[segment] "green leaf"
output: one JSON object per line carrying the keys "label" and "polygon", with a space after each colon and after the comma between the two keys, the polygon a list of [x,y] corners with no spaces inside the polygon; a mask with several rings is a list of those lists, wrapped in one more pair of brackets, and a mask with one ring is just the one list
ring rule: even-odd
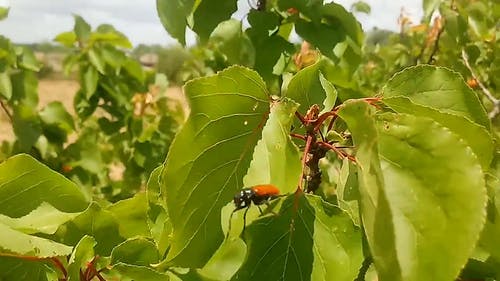
{"label": "green leaf", "polygon": [[295,29],[298,35],[304,39],[304,40],[309,42],[319,49],[321,53],[332,59],[336,58],[333,52],[335,46],[339,43],[345,40],[345,33],[325,23],[318,23],[308,22],[300,18],[295,24]]}
{"label": "green leaf", "polygon": [[441,2],[441,0],[423,0],[422,2],[424,14],[423,16],[426,21],[429,22],[431,19],[432,14],[434,11],[438,9]]}
{"label": "green leaf", "polygon": [[360,23],[356,19],[353,14],[347,11],[342,5],[335,3],[326,3],[322,8],[322,15],[331,26],[335,28],[341,28],[344,33],[348,36],[359,46],[363,45],[364,34]]}
{"label": "green leaf", "polygon": [[209,44],[215,45],[217,49],[224,54],[230,64],[236,64],[248,66],[253,66],[255,59],[255,50],[249,38],[243,31],[241,21],[230,19],[219,24],[215,30],[214,30],[209,39]]}
{"label": "green leaf", "polygon": [[225,240],[204,267],[200,270],[198,270],[198,273],[207,278],[214,280],[230,280],[232,276],[236,273],[241,266],[245,258],[246,250],[246,246],[242,239],[230,239],[229,240]]}
{"label": "green leaf", "polygon": [[36,72],[40,70],[41,66],[41,63],[36,59],[35,55],[31,49],[27,47],[22,47],[22,55],[20,59],[19,65],[26,69],[31,70]]}
{"label": "green leaf", "polygon": [[9,13],[10,8],[8,7],[0,7],[0,21],[6,18],[7,18],[7,17]]}
{"label": "green leaf", "polygon": [[119,263],[113,266],[112,270],[116,270],[118,272],[123,276],[130,278],[124,280],[132,280],[155,281],[168,281],[169,279],[168,275],[156,271],[148,267]]}
{"label": "green leaf", "polygon": [[82,238],[87,235],[93,237],[97,243],[95,250],[96,254],[103,256],[109,256],[114,247],[125,240],[119,233],[119,224],[115,217],[108,211],[101,208],[98,204],[94,202],[89,207],[87,210],[72,220],[60,227],[56,234],[60,241],[66,244],[73,245],[77,245]]}
{"label": "green leaf", "polygon": [[43,258],[47,257],[64,256],[68,255],[72,252],[72,247],[65,245],[46,239],[26,234],[15,230],[1,223],[0,224],[0,252],[10,254],[26,256],[31,256]]}
{"label": "green leaf", "polygon": [[273,103],[271,107],[271,112],[268,120],[262,131],[262,138],[257,144],[255,148],[250,166],[243,180],[244,185],[248,187],[261,184],[272,184],[279,188],[282,193],[290,193],[296,190],[301,178],[302,167],[300,159],[301,155],[298,148],[290,138],[290,129],[294,119],[298,104],[289,99],[286,99]]}
{"label": "green leaf", "polygon": [[44,125],[49,126],[55,127],[56,129],[61,130],[65,133],[68,134],[74,131],[75,129],[73,118],[66,110],[61,102],[55,101],[46,105],[40,112],[40,118]]}
{"label": "green leaf", "polygon": [[373,110],[361,101],[347,102],[338,115],[346,121],[353,136],[354,143],[357,148],[356,156],[358,165],[361,200],[361,211],[366,233],[380,280],[454,280],[472,252],[484,222],[486,198],[483,175],[478,160],[468,147],[453,133],[430,119],[401,114],[381,114],[375,126]]}
{"label": "green leaf", "polygon": [[12,217],[20,217],[26,215],[34,210],[44,202],[46,202],[63,212],[81,212],[88,206],[89,202],[78,186],[61,175],[53,171],[30,156],[25,154],[21,154],[12,157],[0,164],[0,213]]}
{"label": "green leaf", "polygon": [[410,114],[423,117],[428,117],[448,128],[455,133],[468,144],[481,162],[483,169],[488,169],[493,156],[493,141],[491,136],[485,128],[469,120],[468,118],[444,112],[425,106],[415,104],[409,98],[398,96],[384,99],[383,102],[397,112]]}
{"label": "green leaf", "polygon": [[75,24],[74,27],[74,32],[79,42],[86,42],[90,38],[91,28],[89,24],[80,16],[78,15],[74,15]]}
{"label": "green leaf", "polygon": [[420,66],[410,67],[394,75],[383,88],[383,97],[406,96],[415,104],[430,107],[439,111],[466,117],[489,130],[490,123],[485,110],[474,91],[467,86],[460,74],[445,68],[426,65],[418,65]]}
{"label": "green leaf", "polygon": [[202,41],[202,42],[207,40],[214,29],[222,22],[229,19],[232,14],[237,10],[237,0],[197,0],[193,14],[192,24],[191,27],[194,32],[196,32]]}
{"label": "green leaf", "polygon": [[249,250],[246,261],[232,280],[339,280],[352,281],[356,276],[362,260],[361,243],[361,232],[354,225],[348,216],[337,208],[323,201],[318,196],[290,195],[283,204],[279,216],[268,216],[255,221],[248,227],[245,233],[245,239]]}
{"label": "green leaf", "polygon": [[99,75],[97,71],[93,66],[90,66],[84,71],[83,76],[82,87],[85,94],[86,99],[90,99],[94,94],[97,88],[98,81],[99,77]]}
{"label": "green leaf", "polygon": [[24,104],[20,104],[13,107],[12,124],[14,132],[17,138],[17,143],[19,146],[20,151],[27,152],[31,150],[32,146],[36,143],[42,132],[41,123],[38,115],[37,114],[36,108]]}
{"label": "green leaf", "polygon": [[149,235],[149,228],[147,222],[147,213],[148,209],[147,204],[146,193],[142,193],[137,193],[134,197],[116,202],[116,203],[108,207],[107,210],[112,213],[119,223],[120,236],[128,238],[133,237],[139,235]]}
{"label": "green leaf", "polygon": [[[90,62],[95,68],[100,73],[104,75],[105,73],[105,68],[106,64],[100,53],[100,51],[99,49],[91,48],[88,52],[88,58]],[[94,69],[91,67],[89,67],[89,69]],[[87,73],[83,74],[86,75],[86,74]],[[92,76],[93,77],[96,75]]]}
{"label": "green leaf", "polygon": [[19,280],[42,281],[52,281],[57,280],[57,273],[53,266],[52,261],[48,260],[37,260],[33,261],[12,257],[6,257],[0,256],[0,280]]}
{"label": "green leaf", "polygon": [[161,192],[160,177],[163,169],[163,165],[156,168],[151,174],[147,184],[146,192],[148,200],[148,224],[151,235],[157,245],[158,250],[161,256],[163,256],[169,245],[169,236],[172,231],[172,226],[166,210],[166,206],[162,200],[160,192]]}
{"label": "green leaf", "polygon": [[20,231],[24,233],[31,234],[37,233],[54,234],[57,230],[59,226],[81,214],[79,213],[72,213],[62,212],[45,202],[43,202],[40,206],[25,216],[18,218],[12,218],[4,215],[0,215],[0,222],[10,227],[15,230]]}
{"label": "green leaf", "polygon": [[[483,173],[476,157],[464,143],[452,132],[429,119],[405,115],[383,115],[378,123],[380,158],[384,176],[385,189],[392,212],[392,220],[395,227],[396,245],[401,274],[411,280],[454,280],[474,249],[485,220],[486,192]],[[394,276],[391,271],[384,273],[378,272],[382,275]],[[403,190],[400,186],[407,186]]]}
{"label": "green leaf", "polygon": [[23,71],[11,74],[12,92],[12,96],[11,101],[18,101],[24,105],[29,106],[35,108],[38,104],[38,93],[37,88],[38,84],[38,80],[34,72],[30,71]]}
{"label": "green leaf", "polygon": [[12,94],[12,85],[11,83],[9,74],[6,72],[0,72],[0,95],[4,97],[7,101],[8,100],[11,98]]}
{"label": "green leaf", "polygon": [[157,249],[154,243],[144,238],[139,237],[125,241],[114,248],[111,254],[111,264],[123,263],[127,264],[147,266],[154,264],[159,262],[159,254]]}
{"label": "green leaf", "polygon": [[183,45],[185,45],[185,32],[187,24],[186,18],[190,15],[194,4],[194,0],[157,0],[156,2],[158,15],[164,27],[171,36],[175,38]]}
{"label": "green leaf", "polygon": [[319,105],[323,105],[322,112],[330,111],[334,105],[337,97],[337,93],[333,85],[323,76],[322,72],[327,72],[333,65],[326,59],[321,59],[316,63],[301,70],[292,78],[288,85],[285,96],[292,99],[300,104],[298,111],[304,115],[310,107],[315,104]]}
{"label": "green leaf", "polygon": [[358,12],[368,14],[372,13],[371,12],[371,8],[369,4],[363,1],[357,1],[351,5],[351,10],[354,12]]}
{"label": "green leaf", "polygon": [[97,244],[93,237],[88,236],[84,236],[78,243],[75,248],[68,261],[68,281],[76,281],[80,280],[80,274],[82,268],[83,272],[86,267],[87,267],[87,263],[93,260],[94,256],[94,248]]}
{"label": "green leaf", "polygon": [[194,80],[186,84],[185,92],[190,102],[191,113],[188,119],[173,141],[166,162],[162,179],[162,196],[166,198],[169,214],[173,227],[172,243],[167,259],[177,265],[187,267],[201,267],[211,257],[222,241],[223,235],[220,226],[220,209],[233,199],[235,192],[243,187],[242,179],[248,168],[254,147],[260,136],[260,128],[264,124],[269,108],[268,96],[264,83],[257,73],[242,67],[231,67],[213,76]]}
{"label": "green leaf", "polygon": [[67,32],[63,32],[57,35],[54,39],[54,41],[58,42],[66,47],[70,48],[73,47],[77,39],[77,36],[75,32],[73,31],[69,31]]}

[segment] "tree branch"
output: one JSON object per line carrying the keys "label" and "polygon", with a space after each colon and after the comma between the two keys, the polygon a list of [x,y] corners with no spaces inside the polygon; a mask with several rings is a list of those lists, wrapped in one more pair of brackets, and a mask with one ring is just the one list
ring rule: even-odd
{"label": "tree branch", "polygon": [[476,80],[483,93],[486,97],[486,98],[492,102],[494,107],[493,108],[490,112],[489,114],[489,118],[492,119],[497,116],[500,112],[500,100],[496,98],[495,97],[484,85],[475,73],[470,64],[468,60],[468,57],[464,49],[462,49],[461,54],[463,60],[465,65],[470,72],[472,77]]}
{"label": "tree branch", "polygon": [[13,119],[12,115],[8,110],[6,106],[3,102],[4,101],[0,100],[0,105],[8,117],[11,123],[13,123]]}

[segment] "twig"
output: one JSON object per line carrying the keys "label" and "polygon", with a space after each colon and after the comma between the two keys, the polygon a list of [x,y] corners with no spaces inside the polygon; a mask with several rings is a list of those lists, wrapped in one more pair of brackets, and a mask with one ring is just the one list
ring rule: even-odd
{"label": "twig", "polygon": [[468,60],[468,56],[463,48],[461,54],[465,65],[470,72],[472,76],[477,82],[483,93],[486,97],[486,98],[492,102],[494,106],[492,110],[489,114],[489,118],[492,119],[498,114],[500,113],[500,100],[496,98],[495,97],[484,85],[475,73],[472,68]]}
{"label": "twig", "polygon": [[370,256],[369,256],[365,258],[360,269],[358,273],[358,275],[354,281],[365,281],[365,276],[369,268],[373,261],[372,257]]}
{"label": "twig", "polygon": [[427,64],[431,64],[434,58],[434,56],[437,52],[439,49],[439,41],[442,34],[444,30],[444,24],[446,23],[443,23],[440,27],[438,31],[438,33],[434,42],[433,48],[429,57]]}
{"label": "twig", "polygon": [[13,123],[13,119],[12,115],[8,110],[6,106],[3,102],[4,101],[0,100],[0,105],[8,117],[11,123]]}

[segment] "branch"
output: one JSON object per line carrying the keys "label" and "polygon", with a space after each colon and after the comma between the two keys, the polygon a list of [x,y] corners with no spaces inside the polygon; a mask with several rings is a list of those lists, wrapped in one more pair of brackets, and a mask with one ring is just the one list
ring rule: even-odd
{"label": "branch", "polygon": [[472,76],[477,82],[483,93],[486,97],[486,98],[492,102],[494,106],[492,110],[489,114],[489,118],[492,119],[497,115],[500,113],[500,100],[496,98],[495,97],[484,85],[475,73],[472,68],[468,60],[468,56],[463,48],[461,54],[465,65],[470,72]]}
{"label": "branch", "polygon": [[12,115],[8,110],[5,104],[4,104],[2,100],[0,100],[0,105],[8,117],[10,121],[10,123],[13,123],[13,119]]}
{"label": "branch", "polygon": [[372,257],[370,256],[369,256],[365,258],[360,269],[358,273],[358,275],[354,281],[365,281],[365,276],[373,261]]}

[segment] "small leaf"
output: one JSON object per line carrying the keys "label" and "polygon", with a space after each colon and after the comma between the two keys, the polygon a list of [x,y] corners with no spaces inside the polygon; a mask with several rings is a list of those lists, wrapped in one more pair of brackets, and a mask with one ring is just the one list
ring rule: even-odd
{"label": "small leaf", "polygon": [[[100,73],[104,75],[105,73],[105,68],[106,64],[100,53],[100,51],[99,49],[91,48],[88,52],[88,58],[91,63],[95,68]],[[89,69],[92,69],[90,66]],[[96,76],[91,76],[94,77]]]}
{"label": "small leaf", "polygon": [[132,280],[156,281],[166,281],[170,280],[167,274],[156,271],[151,268],[143,266],[131,265],[129,264],[119,263],[113,266],[112,270],[119,272],[123,276],[130,278]]}
{"label": "small leaf", "polygon": [[383,88],[383,97],[405,96],[409,98],[412,102],[416,104],[430,107],[439,111],[466,117],[489,130],[490,123],[485,110],[475,92],[467,86],[460,74],[445,68],[428,65],[418,65],[420,66],[410,67],[394,75]]}
{"label": "small leaf", "polygon": [[290,129],[294,119],[298,104],[288,99],[284,99],[271,105],[271,112],[268,120],[262,131],[262,138],[256,145],[253,155],[253,159],[247,172],[243,180],[245,186],[252,186],[262,184],[273,184],[284,194],[295,191],[301,179],[302,166],[300,161],[301,155],[296,145],[290,138]]}
{"label": "small leaf", "polygon": [[0,213],[12,217],[20,217],[28,214],[39,206],[44,202],[46,202],[63,212],[82,212],[88,205],[89,201],[79,187],[75,184],[61,175],[53,171],[30,156],[25,154],[21,154],[12,157],[0,164]]}
{"label": "small leaf", "polygon": [[159,254],[155,244],[150,241],[143,238],[135,238],[126,241],[120,244],[114,248],[111,254],[111,264],[124,263],[126,264],[148,266],[159,262]]}
{"label": "small leaf", "polygon": [[[47,138],[52,141],[60,141],[62,142],[66,140],[66,136],[75,130],[75,126],[74,124],[73,117],[67,112],[62,103],[58,101],[55,101],[48,104],[40,111],[39,115],[41,120],[44,127],[44,133]],[[53,134],[60,139],[54,140],[49,137]]]}
{"label": "small leaf", "polygon": [[191,14],[194,3],[194,0],[156,0],[157,11],[161,22],[167,31],[171,36],[175,38],[183,45],[185,45],[185,32],[187,24],[186,18]]}
{"label": "small leaf", "polygon": [[201,1],[196,1],[195,8],[193,14],[193,19],[192,30],[197,33],[200,38],[202,42],[207,40],[214,29],[222,22],[229,19],[233,13],[237,10],[237,0],[203,0]]}
{"label": "small leaf", "polygon": [[69,31],[67,32],[63,32],[57,35],[54,39],[54,41],[58,42],[66,47],[70,48],[73,47],[77,39],[77,36],[75,32],[73,31]]}
{"label": "small leaf", "polygon": [[0,7],[0,21],[6,18],[7,18],[7,17],[9,13],[10,8],[8,7]]}
{"label": "small leaf", "polygon": [[235,66],[220,72],[216,75],[194,80],[186,84],[185,92],[190,102],[191,114],[171,145],[162,177],[162,196],[166,199],[169,216],[173,226],[172,243],[167,259],[178,266],[191,267],[200,267],[207,262],[223,240],[220,218],[221,208],[231,201],[235,192],[243,187],[242,179],[248,168],[255,145],[260,136],[260,130],[266,119],[269,109],[268,94],[264,83],[257,73],[248,69]]}
{"label": "small leaf", "polygon": [[4,97],[7,101],[8,100],[11,98],[12,94],[12,85],[11,83],[9,74],[6,72],[0,72],[0,95]]}
{"label": "small leaf", "polygon": [[22,54],[20,60],[19,65],[26,69],[31,70],[36,72],[40,70],[41,66],[41,63],[36,59],[35,55],[31,49],[27,47],[22,47]]}
{"label": "small leaf", "polygon": [[230,19],[219,24],[210,36],[209,43],[215,46],[223,54],[224,54],[230,64],[237,64],[247,66],[253,66],[255,59],[255,50],[250,40],[243,31],[241,22],[234,19]]}
{"label": "small leaf", "polygon": [[81,280],[80,277],[80,270],[84,271],[87,267],[87,263],[93,260],[94,256],[94,248],[97,244],[93,237],[88,236],[84,236],[78,243],[75,248],[68,261],[68,281],[77,281]]}
{"label": "small leaf", "polygon": [[29,235],[12,229],[0,222],[0,252],[10,254],[25,256],[31,256],[43,258],[48,257],[63,256],[70,255],[72,248],[69,246],[55,242],[51,240]]}
{"label": "small leaf", "polygon": [[286,91],[285,96],[301,104],[298,110],[301,114],[305,114],[310,107],[315,104],[319,105],[323,105],[322,112],[330,111],[335,103],[337,95],[337,93],[333,85],[323,76],[323,72],[327,72],[333,65],[326,59],[321,59],[321,60],[312,65],[301,70],[296,74],[293,77],[289,83]]}
{"label": "small leaf", "polygon": [[82,17],[78,15],[74,15],[75,23],[74,28],[74,32],[79,42],[85,42],[89,39],[91,31],[91,27],[90,26]]}
{"label": "small leaf", "polygon": [[240,239],[228,239],[230,240],[225,240],[207,263],[198,273],[207,278],[214,280],[230,280],[232,276],[236,273],[241,266],[245,258],[246,250],[246,246],[244,242]]}
{"label": "small leaf", "polygon": [[423,16],[426,21],[430,21],[431,17],[433,12],[438,9],[441,2],[441,0],[423,0],[422,2],[424,14]]}
{"label": "small leaf", "polygon": [[369,4],[363,1],[357,1],[351,5],[351,10],[354,12],[358,12],[368,14],[372,13],[371,12],[371,8]]}
{"label": "small leaf", "polygon": [[160,177],[163,169],[163,165],[156,168],[151,174],[147,184],[146,192],[148,200],[148,224],[150,233],[156,244],[160,255],[163,257],[169,245],[169,236],[172,231],[172,226],[166,210],[165,202],[162,201],[160,190],[161,192]]}
{"label": "small leaf", "polygon": [[84,89],[86,99],[90,99],[94,94],[97,88],[98,81],[99,77],[99,75],[97,71],[93,66],[88,66],[90,67],[87,67],[83,74],[82,88]]}

